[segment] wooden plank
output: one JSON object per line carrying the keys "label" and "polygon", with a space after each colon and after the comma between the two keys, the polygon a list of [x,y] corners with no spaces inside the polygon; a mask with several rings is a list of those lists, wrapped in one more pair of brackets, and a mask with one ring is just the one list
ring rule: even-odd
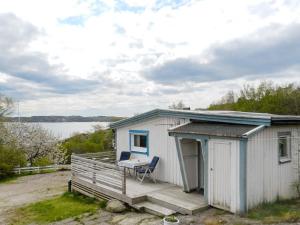
{"label": "wooden plank", "polygon": [[110,197],[123,201],[130,204],[131,203],[131,199],[127,196],[112,190],[107,189],[103,187],[95,185],[96,184],[89,183],[81,179],[76,177],[72,177],[72,181],[79,183],[89,188],[92,188],[94,191],[99,192]]}
{"label": "wooden plank", "polygon": [[92,183],[97,184],[97,183],[102,184],[109,187],[122,191],[123,187],[122,188],[122,184],[118,184],[120,185],[110,182],[112,181],[107,181],[107,182],[103,180],[100,180],[96,178],[93,178],[86,176],[82,174],[77,174],[74,176],[85,178],[91,181]]}
{"label": "wooden plank", "polygon": [[114,169],[119,170],[121,169],[117,166],[112,164],[100,162],[95,160],[89,159],[88,159],[81,157],[73,155],[72,156],[71,155],[72,159],[77,159],[84,162],[93,163],[97,164],[97,165],[105,167]]}
{"label": "wooden plank", "polygon": [[100,168],[96,166],[90,165],[85,165],[73,164],[72,170],[83,171],[96,172],[101,172],[103,174],[108,174],[106,175],[111,176],[118,177],[119,178],[123,176],[123,172],[122,171],[118,171],[108,168]]}

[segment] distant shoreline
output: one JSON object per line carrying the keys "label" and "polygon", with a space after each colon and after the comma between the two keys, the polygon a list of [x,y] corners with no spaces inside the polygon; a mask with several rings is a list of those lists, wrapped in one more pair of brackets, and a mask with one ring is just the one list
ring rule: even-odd
{"label": "distant shoreline", "polygon": [[70,122],[114,122],[123,119],[123,117],[107,116],[96,116],[92,117],[74,116],[32,116],[30,117],[6,117],[6,122],[17,122],[20,120],[21,122],[32,123],[37,123],[41,122],[46,123],[51,123]]}

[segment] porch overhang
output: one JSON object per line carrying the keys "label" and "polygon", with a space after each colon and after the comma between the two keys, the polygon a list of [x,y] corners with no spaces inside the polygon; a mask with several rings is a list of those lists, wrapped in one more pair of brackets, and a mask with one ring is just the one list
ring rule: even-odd
{"label": "porch overhang", "polygon": [[256,134],[265,128],[267,126],[263,125],[255,126],[256,125],[233,124],[217,123],[205,122],[193,121],[188,123],[174,127],[168,131],[170,136],[173,136],[175,139],[177,152],[184,185],[184,191],[190,191],[186,171],[183,158],[183,154],[181,144],[181,139],[193,139],[200,142],[202,147],[202,151],[204,162],[204,196],[207,201],[208,199],[208,142],[210,138],[214,137],[228,139],[233,139],[238,140],[240,144],[239,149],[239,196],[240,194],[239,210],[238,208],[239,213],[244,214],[247,210],[247,146],[248,138]]}

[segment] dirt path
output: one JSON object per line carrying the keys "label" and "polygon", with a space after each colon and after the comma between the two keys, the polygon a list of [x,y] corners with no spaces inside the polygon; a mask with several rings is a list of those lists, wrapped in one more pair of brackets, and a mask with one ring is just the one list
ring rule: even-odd
{"label": "dirt path", "polygon": [[70,175],[70,171],[66,171],[62,172],[58,172],[45,174],[40,174],[28,176],[20,177],[15,182],[9,183],[0,184],[0,224],[5,224],[6,219],[14,208],[18,207],[34,202],[61,194],[67,190],[67,182]]}

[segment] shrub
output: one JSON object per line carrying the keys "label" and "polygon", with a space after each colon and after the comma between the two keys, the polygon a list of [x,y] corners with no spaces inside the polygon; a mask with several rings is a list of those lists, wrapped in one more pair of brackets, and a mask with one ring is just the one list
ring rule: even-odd
{"label": "shrub", "polygon": [[60,144],[60,148],[63,153],[64,153],[65,157],[65,163],[70,163],[72,153],[78,153],[76,154],[85,153],[107,151],[109,151],[113,149],[112,145],[112,141],[113,135],[112,130],[106,129],[108,130],[96,130],[94,133],[77,134],[65,140]]}
{"label": "shrub", "polygon": [[46,156],[44,157],[40,157],[34,160],[32,166],[45,166],[52,165],[54,162],[53,161],[49,159],[50,158]]}
{"label": "shrub", "polygon": [[7,176],[11,174],[13,169],[18,166],[25,166],[26,164],[26,159],[24,154],[20,151],[11,148],[5,147],[7,146],[0,145],[0,178],[6,177]]}

